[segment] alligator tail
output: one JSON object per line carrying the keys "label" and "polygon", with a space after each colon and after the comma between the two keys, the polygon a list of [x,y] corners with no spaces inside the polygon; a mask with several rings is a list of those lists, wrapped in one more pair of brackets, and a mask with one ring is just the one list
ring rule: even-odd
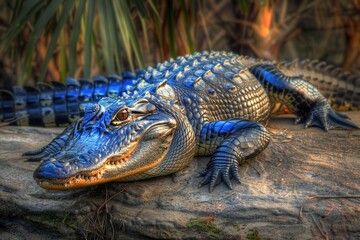
{"label": "alligator tail", "polygon": [[344,111],[349,110],[360,110],[360,75],[344,71],[340,68],[326,63],[315,60],[297,60],[290,62],[281,62],[274,64],[287,75],[299,76],[308,81],[318,89],[330,102],[333,108]]}
{"label": "alligator tail", "polygon": [[331,104],[334,109],[342,111],[355,110],[360,110],[360,75],[344,71],[340,68],[330,64],[316,60],[300,60],[276,62],[277,61],[264,60],[245,56],[241,56],[241,61],[249,68],[252,66],[259,64],[270,64],[276,67],[286,75],[291,76],[296,76],[308,81],[320,91]]}
{"label": "alligator tail", "polygon": [[142,77],[145,71],[141,70],[137,70],[136,74],[129,72],[123,72],[121,77],[113,74],[106,77],[100,76],[94,76],[93,82],[85,79],[76,80],[71,78],[66,78],[66,85],[54,81],[50,84],[44,83],[38,83],[36,87],[13,87],[12,91],[8,90],[0,90],[0,121],[4,125],[8,124],[38,126],[50,127],[65,126],[81,117],[83,113],[84,105],[88,103],[95,102],[106,96],[111,97],[117,97],[129,93],[138,79]]}

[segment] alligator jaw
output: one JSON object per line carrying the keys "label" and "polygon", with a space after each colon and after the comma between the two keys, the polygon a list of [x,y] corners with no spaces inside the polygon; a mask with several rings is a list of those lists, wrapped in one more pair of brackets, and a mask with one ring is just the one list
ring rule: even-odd
{"label": "alligator jaw", "polygon": [[[44,179],[34,178],[38,185],[43,188],[49,190],[65,190],[86,187],[97,185],[108,182],[120,180],[129,177],[131,177],[139,173],[142,173],[158,165],[164,158],[167,152],[173,137],[174,132],[174,128],[163,125],[161,135],[159,135],[158,129],[151,128],[139,143],[133,145],[126,153],[109,156],[100,167],[92,170],[79,172],[67,178],[59,179]],[[151,150],[150,154],[153,158],[147,156],[143,164],[134,169],[127,169],[132,162],[137,162],[144,158],[143,149]]]}
{"label": "alligator jaw", "polygon": [[81,172],[78,173],[74,176],[68,177],[70,178],[51,180],[34,178],[38,185],[43,188],[49,190],[65,190],[84,187],[101,184],[110,181],[116,180],[117,176],[112,179],[107,178],[103,178],[103,174],[105,169],[114,168],[114,167],[124,163],[129,160],[132,155],[134,151],[131,151],[129,155],[123,156],[113,156],[109,157],[103,165],[99,168],[91,171]]}

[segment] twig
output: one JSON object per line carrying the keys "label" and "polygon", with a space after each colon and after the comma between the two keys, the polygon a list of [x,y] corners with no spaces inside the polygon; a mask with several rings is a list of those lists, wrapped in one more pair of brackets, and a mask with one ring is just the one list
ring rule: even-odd
{"label": "twig", "polygon": [[302,224],[302,222],[303,210],[305,206],[306,203],[311,200],[318,199],[329,199],[346,198],[360,198],[360,195],[344,195],[342,196],[311,196],[306,199],[301,206],[299,212],[299,219]]}
{"label": "twig", "polygon": [[327,233],[324,227],[324,226],[321,221],[319,221],[321,224],[321,228],[318,223],[312,214],[311,215],[311,216],[313,220],[319,231],[324,238],[324,239],[328,240],[329,238]]}

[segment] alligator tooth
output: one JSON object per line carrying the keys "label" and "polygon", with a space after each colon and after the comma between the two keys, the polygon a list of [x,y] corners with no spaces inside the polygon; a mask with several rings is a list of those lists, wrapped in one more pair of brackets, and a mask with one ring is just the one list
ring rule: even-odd
{"label": "alligator tooth", "polygon": [[98,179],[102,176],[101,175],[100,173],[97,173],[96,176]]}
{"label": "alligator tooth", "polygon": [[89,179],[87,180],[92,181],[93,177],[92,178],[91,176],[87,178]]}
{"label": "alligator tooth", "polygon": [[76,175],[76,178],[79,179],[81,178],[81,175]]}
{"label": "alligator tooth", "polygon": [[65,186],[63,187],[67,187],[67,183],[62,184]]}

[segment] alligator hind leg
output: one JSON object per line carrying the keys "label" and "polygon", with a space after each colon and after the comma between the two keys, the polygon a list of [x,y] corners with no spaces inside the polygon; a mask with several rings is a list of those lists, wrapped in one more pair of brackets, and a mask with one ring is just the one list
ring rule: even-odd
{"label": "alligator hind leg", "polygon": [[59,152],[65,144],[69,137],[72,133],[76,125],[76,121],[70,125],[59,135],[55,138],[47,145],[39,149],[38,150],[25,152],[23,155],[24,156],[30,161],[39,161],[46,157],[47,158],[49,158]]}
{"label": "alligator hind leg", "polygon": [[200,174],[203,178],[198,187],[209,184],[209,191],[211,192],[215,186],[222,181],[232,190],[232,187],[230,179],[233,178],[240,182],[240,179],[238,173],[238,164],[258,154],[266,148],[270,140],[270,136],[264,126],[259,123],[253,121],[240,119],[232,119],[220,121],[212,122],[205,124],[201,132],[199,147],[199,152],[203,151],[202,154],[213,153],[205,171]]}
{"label": "alligator hind leg", "polygon": [[359,127],[349,121],[347,116],[332,109],[330,105],[325,98],[313,85],[299,77],[288,77],[275,67],[271,65],[261,64],[253,66],[249,69],[257,78],[261,83],[267,92],[272,103],[284,103],[289,109],[293,113],[298,117],[295,123],[305,123],[305,128],[312,126],[316,126],[322,128],[327,131],[330,129],[340,128],[341,129],[356,129]]}

